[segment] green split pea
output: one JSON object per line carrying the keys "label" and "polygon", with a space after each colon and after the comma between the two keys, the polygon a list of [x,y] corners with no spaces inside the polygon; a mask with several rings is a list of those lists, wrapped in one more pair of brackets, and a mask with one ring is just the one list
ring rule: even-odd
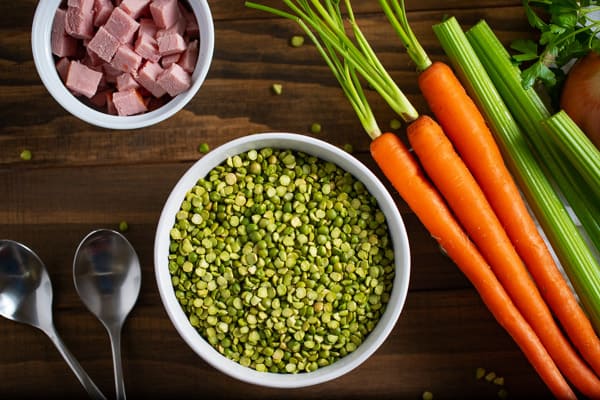
{"label": "green split pea", "polygon": [[385,217],[374,198],[360,181],[334,164],[300,152],[263,148],[231,157],[212,170],[189,190],[175,218],[171,233],[169,267],[176,296],[192,325],[220,353],[244,366],[260,371],[283,373],[309,372],[330,364],[354,351],[375,327],[389,300],[394,274],[394,256]]}

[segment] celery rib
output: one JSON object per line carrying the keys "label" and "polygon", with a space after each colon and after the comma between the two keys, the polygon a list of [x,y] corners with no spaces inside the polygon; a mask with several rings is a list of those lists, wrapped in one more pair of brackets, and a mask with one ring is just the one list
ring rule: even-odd
{"label": "celery rib", "polygon": [[600,152],[591,141],[573,120],[568,116],[564,110],[559,111],[541,123],[551,138],[561,151],[569,160],[585,180],[589,187],[596,197],[596,203],[600,202]]}

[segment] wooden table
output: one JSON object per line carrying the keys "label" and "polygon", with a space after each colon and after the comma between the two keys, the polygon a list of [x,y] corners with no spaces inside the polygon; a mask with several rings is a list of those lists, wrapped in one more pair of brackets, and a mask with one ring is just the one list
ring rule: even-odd
{"label": "wooden table", "polygon": [[[76,246],[87,233],[96,228],[117,228],[121,220],[130,223],[126,235],[138,251],[143,271],[141,295],[123,330],[123,369],[130,398],[202,397],[211,399],[222,398],[372,398],[419,399],[424,391],[431,391],[436,398],[496,398],[500,386],[475,378],[475,368],[482,367],[505,378],[504,387],[511,397],[545,398],[550,394],[506,332],[494,320],[466,279],[441,251],[400,197],[391,189],[408,229],[412,254],[410,290],[403,313],[389,338],[368,361],[344,377],[313,387],[294,390],[278,390],[245,384],[215,370],[195,354],[179,337],[162,306],[154,278],[153,245],[155,229],[163,203],[178,178],[199,157],[198,144],[206,142],[211,148],[253,132],[284,131],[309,134],[340,146],[351,144],[357,157],[381,176],[368,152],[369,141],[339,87],[311,44],[292,49],[288,39],[301,32],[295,24],[247,9],[241,1],[210,1],[216,32],[214,59],[204,86],[187,107],[163,123],[139,130],[119,131],[96,128],[69,115],[46,91],[35,70],[30,48],[30,29],[37,0],[0,1],[0,238],[18,240],[33,248],[46,263],[53,283],[55,324],[63,339],[101,389],[114,399],[113,373],[108,337],[102,325],[89,313],[76,294],[72,279],[72,262]],[[0,322],[0,398],[39,397],[86,398],[85,392],[49,340],[40,331],[2,318]],[[407,1],[413,28],[433,60],[445,57],[430,28],[446,15],[455,15],[465,27],[484,17],[504,42],[532,35],[518,0]],[[426,112],[426,106],[417,88],[415,71],[375,1],[354,1],[358,20],[385,65],[418,109]],[[375,97],[371,103],[383,129],[395,115]],[[312,135],[308,129],[313,121],[322,124],[322,133]],[[271,90],[272,83],[282,83],[284,92],[277,97]],[[33,159],[24,162],[19,155],[24,148],[32,151]]]}

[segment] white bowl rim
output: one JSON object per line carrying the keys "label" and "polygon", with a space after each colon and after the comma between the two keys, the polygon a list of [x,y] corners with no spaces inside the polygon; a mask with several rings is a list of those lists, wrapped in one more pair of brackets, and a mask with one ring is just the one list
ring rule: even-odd
{"label": "white bowl rim", "polygon": [[206,78],[212,61],[214,49],[214,26],[210,9],[207,0],[188,0],[198,21],[198,25],[200,29],[199,52],[198,60],[192,76],[192,86],[187,90],[157,109],[142,114],[130,116],[116,116],[96,110],[86,105],[75,97],[66,87],[60,78],[56,69],[51,48],[51,31],[55,13],[62,0],[40,0],[36,8],[32,25],[31,39],[32,53],[37,72],[49,93],[65,110],[84,121],[97,126],[114,129],[134,129],[141,128],[155,124],[167,119],[183,108],[196,94]]}
{"label": "white bowl rim", "polygon": [[[278,388],[296,388],[320,384],[344,375],[360,365],[378,349],[388,336],[394,327],[404,306],[408,290],[410,274],[410,250],[406,229],[399,211],[392,197],[381,181],[361,162],[345,151],[324,141],[302,134],[279,132],[267,132],[251,134],[228,142],[209,152],[193,164],[178,181],[169,195],[160,216],[155,236],[154,251],[155,276],[161,299],[174,326],[184,340],[195,352],[216,369],[241,381],[257,385]],[[386,216],[388,227],[394,246],[396,272],[389,304],[394,304],[394,307],[387,307],[379,322],[358,349],[329,366],[323,367],[309,373],[287,374],[280,374],[268,372],[259,372],[226,358],[213,348],[189,323],[187,317],[175,296],[167,266],[168,246],[170,239],[169,233],[174,221],[174,215],[180,207],[185,195],[198,179],[205,176],[212,169],[228,157],[253,149],[259,149],[264,147],[294,149],[333,162],[359,179],[377,199],[379,206]]]}

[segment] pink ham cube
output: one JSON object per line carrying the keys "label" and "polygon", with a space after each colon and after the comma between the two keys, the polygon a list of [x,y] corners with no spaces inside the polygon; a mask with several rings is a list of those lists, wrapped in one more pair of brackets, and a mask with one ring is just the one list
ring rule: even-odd
{"label": "pink ham cube", "polygon": [[173,97],[188,89],[191,85],[191,76],[182,67],[175,63],[172,64],[159,75],[157,79],[157,82],[169,95]]}
{"label": "pink ham cube", "polygon": [[186,26],[186,22],[183,18],[179,18],[171,27],[163,29],[159,29],[156,33],[155,36],[157,39],[164,35],[169,34],[177,33],[182,36],[185,34]]}
{"label": "pink ham cube", "polygon": [[139,23],[128,14],[120,7],[116,7],[111,14],[104,26],[108,32],[118,39],[122,43],[130,43],[139,27]]}
{"label": "pink ham cube", "polygon": [[120,45],[120,43],[118,39],[102,26],[98,30],[94,36],[88,44],[87,49],[93,52],[99,57],[106,62],[110,62]]}
{"label": "pink ham cube", "polygon": [[118,91],[113,93],[112,99],[115,107],[117,111],[118,115],[122,116],[133,115],[141,113],[147,111],[147,108],[143,98],[136,89],[131,89],[124,91]]}
{"label": "pink ham cube", "polygon": [[96,94],[98,86],[102,78],[103,74],[100,72],[94,70],[77,61],[71,61],[67,74],[65,85],[74,92],[90,98]]}
{"label": "pink ham cube", "polygon": [[109,89],[105,91],[100,91],[95,94],[91,99],[90,97],[90,103],[98,108],[101,108],[106,106],[107,100],[107,92],[108,94],[109,92],[112,97],[112,93]]}
{"label": "pink ham cube", "polygon": [[155,97],[161,97],[167,92],[157,83],[157,79],[164,70],[159,64],[150,61],[146,61],[139,70],[138,73],[137,81]]}
{"label": "pink ham cube", "polygon": [[170,33],[159,36],[157,40],[159,53],[164,56],[181,53],[186,49],[186,43],[183,37],[177,33]]}
{"label": "pink ham cube", "polygon": [[136,89],[140,87],[139,83],[136,81],[130,73],[123,73],[116,78],[116,86],[118,91],[125,91],[129,89]]}
{"label": "pink ham cube", "polygon": [[97,66],[102,65],[105,61],[100,57],[93,51],[92,51],[88,48],[86,48],[86,54],[83,59],[82,62],[87,65],[89,66],[94,65],[92,66]]}
{"label": "pink ham cube", "polygon": [[65,31],[71,36],[78,39],[91,39],[94,33],[94,27],[93,23],[94,15],[93,10],[94,0],[69,0],[65,16]]}
{"label": "pink ham cube", "polygon": [[158,44],[156,40],[151,36],[147,34],[138,35],[138,37],[136,41],[134,51],[140,55],[144,58],[149,60],[153,62],[158,62],[161,57],[158,50]]}
{"label": "pink ham cube", "polygon": [[108,114],[112,115],[116,115],[118,114],[115,106],[113,100],[113,93],[115,92],[106,91],[108,92],[104,92],[106,101],[106,106]]}
{"label": "pink ham cube", "polygon": [[196,19],[193,13],[186,8],[183,4],[179,3],[179,9],[184,18],[186,27],[185,28],[185,32],[188,36],[193,37],[199,37],[199,27]]}
{"label": "pink ham cube", "polygon": [[61,57],[56,63],[56,65],[57,71],[62,81],[65,82],[67,77],[70,61],[67,57]]}
{"label": "pink ham cube", "polygon": [[156,25],[160,28],[169,28],[175,24],[181,16],[179,11],[178,4],[178,0],[154,0],[150,5],[150,11],[153,19]]}
{"label": "pink ham cube", "polygon": [[51,31],[51,47],[52,53],[59,57],[75,56],[77,52],[77,39],[74,38],[66,33],[65,28],[66,11],[59,8],[56,12]]}
{"label": "pink ham cube", "polygon": [[110,83],[116,83],[116,81],[117,77],[123,73],[123,72],[119,70],[114,67],[109,63],[106,63],[102,65],[102,70],[103,70],[106,81]]}
{"label": "pink ham cube", "polygon": [[123,0],[120,5],[121,8],[129,14],[132,18],[137,19],[142,15],[149,12],[148,7],[150,0]]}
{"label": "pink ham cube", "polygon": [[121,71],[126,72],[133,74],[137,74],[137,71],[140,66],[142,62],[142,57],[134,51],[130,45],[126,44],[122,44],[117,50],[110,64],[115,68]]}
{"label": "pink ham cube", "polygon": [[177,63],[186,71],[191,74],[192,74],[195,68],[198,59],[199,49],[199,44],[198,40],[192,40],[188,45],[185,51],[181,55]]}
{"label": "pink ham cube", "polygon": [[106,23],[107,20],[112,12],[114,8],[113,4],[111,0],[94,0],[94,4],[93,8],[94,14],[94,18],[93,20],[94,26],[99,27]]}
{"label": "pink ham cube", "polygon": [[145,34],[150,36],[151,37],[155,37],[156,34],[158,29],[154,22],[151,18],[141,18],[139,21],[138,37]]}
{"label": "pink ham cube", "polygon": [[176,54],[168,55],[163,57],[160,59],[160,63],[163,68],[168,68],[171,64],[179,62],[178,61],[181,56],[180,52]]}

